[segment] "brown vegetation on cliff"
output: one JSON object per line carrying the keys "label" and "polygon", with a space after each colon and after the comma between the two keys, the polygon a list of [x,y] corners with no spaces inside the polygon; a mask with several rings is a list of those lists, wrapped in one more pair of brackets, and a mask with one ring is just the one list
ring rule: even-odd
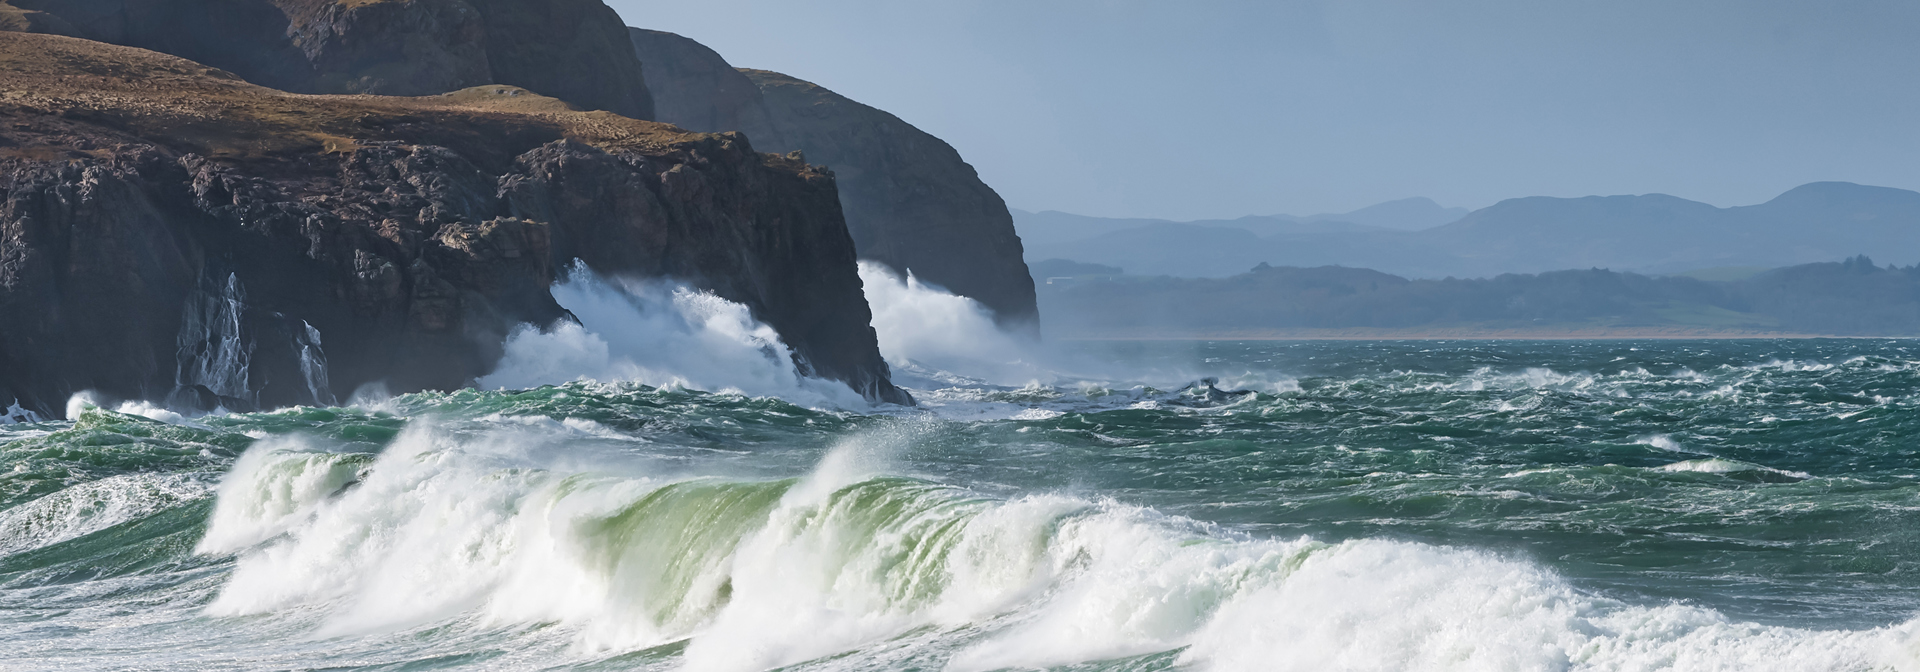
{"label": "brown vegetation on cliff", "polygon": [[245,80],[284,91],[327,94],[358,93],[414,96],[440,93],[485,84],[516,85],[590,109],[601,109],[640,119],[652,119],[652,101],[618,15],[599,0],[167,0],[8,0],[21,18],[13,19],[0,8],[0,29],[63,34],[171,54],[232,72]]}
{"label": "brown vegetation on cliff", "polygon": [[789,144],[777,132],[758,86],[746,75],[733,67],[718,53],[695,41],[670,32],[629,28],[632,45],[647,70],[647,85],[655,101],[656,119],[698,132],[740,131],[765,151]]}

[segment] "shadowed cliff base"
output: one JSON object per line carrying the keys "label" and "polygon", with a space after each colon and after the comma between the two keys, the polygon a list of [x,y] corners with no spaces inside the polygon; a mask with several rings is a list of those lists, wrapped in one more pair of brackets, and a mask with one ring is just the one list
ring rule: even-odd
{"label": "shadowed cliff base", "polygon": [[[520,322],[544,324],[566,317],[547,291],[557,266],[577,257],[602,274],[676,278],[736,302],[779,331],[809,373],[845,382],[873,399],[911,403],[890,381],[877,347],[831,176],[799,161],[755,152],[738,134],[695,134],[606,112],[584,112],[515,87],[491,86],[423,98],[297,95],[247,84],[229,73],[154,52],[50,35],[0,33],[0,191],[0,313],[21,318],[0,321],[0,392],[42,411],[59,408],[71,393],[88,388],[119,398],[158,399],[187,388],[202,396],[214,387],[197,377],[218,353],[244,353],[243,399],[264,406],[314,402],[303,353],[324,348],[332,373],[327,392],[344,397],[362,384],[383,381],[395,390],[459,388],[490,369],[507,331]],[[235,305],[234,327],[194,331],[194,315],[219,314],[219,305]]]}

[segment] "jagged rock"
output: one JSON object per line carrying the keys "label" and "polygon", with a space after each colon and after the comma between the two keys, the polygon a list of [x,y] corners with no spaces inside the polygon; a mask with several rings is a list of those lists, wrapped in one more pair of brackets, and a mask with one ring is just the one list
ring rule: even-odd
{"label": "jagged rock", "polygon": [[638,119],[652,119],[654,106],[619,16],[599,0],[7,0],[19,9],[46,16],[50,21],[10,20],[0,8],[0,29],[65,34],[168,53],[232,72],[247,81],[286,91],[308,93],[436,94],[489,83],[519,86],[590,109],[607,110]]}
{"label": "jagged rock", "polygon": [[[757,153],[737,134],[693,134],[604,112],[581,112],[523,90],[494,85],[426,98],[300,96],[258,87],[196,63],[141,50],[54,36],[0,32],[0,186],[0,333],[0,395],[43,413],[57,412],[71,393],[90,388],[112,397],[162,399],[179,387],[191,399],[276,406],[346,393],[380,380],[396,391],[457,388],[490,371],[512,326],[565,318],[548,291],[556,269],[578,257],[602,275],[675,276],[745,306],[782,335],[815,375],[844,381],[875,399],[912,403],[888,382],[830,175],[798,161]],[[250,362],[240,383],[182,378],[180,362],[223,346],[223,339],[244,343]],[[324,336],[330,389],[310,390],[299,365],[308,325]],[[182,329],[189,320],[222,321],[226,304],[243,305],[234,331]]]}
{"label": "jagged rock", "polygon": [[659,120],[700,131],[742,130],[760,150],[779,153],[800,152],[805,160],[830,168],[836,174],[847,223],[861,258],[876,260],[989,306],[1003,325],[1038,331],[1033,281],[1024,262],[1022,246],[1005,203],[948,144],[883,111],[858,103],[818,86],[776,72],[732,69],[717,53],[685,37],[660,31],[629,29],[635,49],[646,66]]}

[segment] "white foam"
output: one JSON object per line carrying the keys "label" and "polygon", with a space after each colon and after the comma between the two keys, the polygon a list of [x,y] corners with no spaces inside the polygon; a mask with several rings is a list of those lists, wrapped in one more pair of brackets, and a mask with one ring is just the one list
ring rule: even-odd
{"label": "white foam", "polygon": [[38,414],[30,410],[22,408],[17,398],[0,414],[0,424],[12,424],[37,423],[45,421]]}
{"label": "white foam", "polygon": [[1634,443],[1638,445],[1645,445],[1667,451],[1676,452],[1684,451],[1683,447],[1668,434],[1656,434],[1635,439]]}
{"label": "white foam", "polygon": [[358,386],[348,398],[345,405],[373,412],[394,412],[398,410],[395,401],[395,397],[384,381],[372,381]]}
{"label": "white foam", "polygon": [[164,423],[204,428],[206,426],[191,420],[188,416],[146,401],[131,401],[122,403],[113,410],[121,414],[137,416]]}
{"label": "white foam", "polygon": [[[191,417],[144,400],[120,402],[111,410],[117,413],[134,416],[165,423],[205,429],[206,425],[196,422]],[[65,407],[65,418],[70,421],[77,421],[85,410],[91,408],[100,409],[102,402],[94,391],[82,391],[71,396]]]}
{"label": "white foam", "polygon": [[203,498],[211,494],[210,484],[193,474],[126,474],[73,485],[22,504],[0,511],[0,556],[41,548],[76,538],[144,517],[179,504]]}
{"label": "white foam", "polygon": [[921,426],[901,421],[849,438],[796,482],[653,477],[565,462],[571,436],[541,424],[509,425],[477,437],[416,422],[375,461],[307,452],[295,443],[250,449],[223,484],[202,552],[237,554],[235,569],[206,613],[221,616],[294,612],[320,615],[316,636],[378,633],[437,623],[477,623],[485,627],[553,625],[583,659],[688,640],[674,664],[684,669],[723,672],[771,669],[853,652],[856,658],[889,647],[935,646],[953,672],[1051,667],[1177,650],[1183,663],[1205,670],[1396,670],[1913,669],[1911,627],[1824,633],[1737,623],[1709,610],[1682,605],[1634,605],[1585,595],[1539,564],[1485,552],[1387,540],[1258,539],[1115,502],[1050,494],[995,501],[940,485],[888,476],[892,453],[917,441]]}
{"label": "white foam", "polygon": [[717,392],[780,397],[802,404],[864,408],[867,404],[843,385],[801,377],[788,348],[773,329],[755,320],[745,306],[680,284],[601,279],[582,266],[576,266],[568,280],[553,287],[553,297],[579,319],[579,323],[562,321],[543,331],[530,325],[519,328],[506,340],[504,357],[493,372],[479,380],[481,387],[516,389],[588,379],[606,382],[630,382],[659,387],[682,387]]}
{"label": "white foam", "polygon": [[1672,463],[1658,467],[1661,471],[1681,473],[1687,472],[1698,473],[1726,474],[1757,471],[1762,471],[1800,479],[1810,479],[1811,475],[1804,472],[1782,470],[1755,464],[1720,458],[1705,458]]}
{"label": "white foam", "polygon": [[939,371],[954,372],[1000,384],[1017,385],[1049,374],[1032,361],[1037,345],[1027,338],[1006,333],[995,324],[991,311],[970,298],[955,295],[942,288],[924,283],[909,272],[904,279],[887,267],[876,262],[862,261],[858,266],[882,354],[892,366],[901,367],[916,365]]}
{"label": "white foam", "polygon": [[195,552],[206,554],[225,554],[241,551],[283,533],[304,521],[326,498],[356,479],[362,461],[351,455],[309,451],[297,438],[277,438],[259,442],[242,454],[220,483],[216,507],[209,518],[207,534],[197,544]]}
{"label": "white foam", "polygon": [[70,396],[65,408],[65,419],[69,421],[77,421],[86,408],[99,408],[100,402],[96,393],[92,391],[81,391]]}
{"label": "white foam", "polygon": [[1355,541],[1310,555],[1287,580],[1245,593],[1221,610],[1196,637],[1182,660],[1209,670],[1754,670],[1807,671],[1816,670],[1913,669],[1912,626],[1849,632],[1813,631],[1735,623],[1710,610],[1680,605],[1640,607],[1584,596],[1536,565],[1472,551],[1381,541]]}

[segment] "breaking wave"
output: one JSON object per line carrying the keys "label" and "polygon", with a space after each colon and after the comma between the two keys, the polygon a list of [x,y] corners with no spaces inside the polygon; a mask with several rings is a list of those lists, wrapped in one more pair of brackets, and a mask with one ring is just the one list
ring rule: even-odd
{"label": "breaking wave", "polygon": [[[0,426],[0,668],[356,669],[987,670],[1920,670],[1910,562],[1920,358],[1899,344],[1683,345],[1645,356],[1618,344],[1220,344],[1206,346],[1208,374],[1252,373],[1174,388],[1081,381],[1016,383],[1047,351],[984,360],[961,335],[997,337],[979,307],[903,277],[868,277],[886,356],[931,386],[932,411],[873,412],[841,386],[800,378],[780,339],[736,305],[673,284],[613,282],[580,273],[555,293],[580,322],[517,331],[489,386],[515,389],[359,396],[348,406],[190,417],[140,403],[104,409],[77,395],[65,420]],[[1172,345],[1161,359],[1113,357],[1173,371],[1193,353]]]}
{"label": "breaking wave", "polygon": [[[865,409],[870,406],[838,385],[802,376],[780,334],[754,319],[747,307],[674,282],[605,279],[576,264],[567,280],[554,286],[553,297],[579,321],[561,321],[543,328],[525,324],[507,337],[504,356],[493,372],[477,381],[485,389],[515,389],[583,380],[632,383],[776,397],[812,406]],[[1069,376],[1061,373],[1061,361],[1031,337],[1009,333],[996,325],[990,311],[974,301],[908,276],[902,278],[880,264],[862,261],[859,266],[881,353],[894,370],[897,383],[922,389],[984,384],[1020,386],[1037,381],[1055,382]]]}
{"label": "breaking wave", "polygon": [[801,376],[788,348],[776,331],[752,317],[748,308],[705,291],[663,281],[639,281],[599,278],[583,265],[574,266],[567,280],[554,286],[553,297],[579,320],[558,322],[544,329],[525,324],[507,337],[504,357],[493,372],[479,380],[480,387],[517,389],[585,380],[779,397],[806,404],[864,408],[863,401],[843,385]]}
{"label": "breaking wave", "polygon": [[447,627],[480,630],[553,624],[576,660],[673,645],[675,669],[745,672],[808,663],[828,669],[940,668],[959,672],[1057,667],[1104,661],[1164,662],[1214,670],[1633,670],[1839,670],[1911,665],[1912,624],[1865,631],[1825,632],[1737,623],[1711,610],[1678,604],[1644,608],[1584,594],[1533,562],[1487,552],[1384,540],[1261,539],[1106,499],[1046,494],[1001,498],[887,471],[890,432],[849,438],[803,475],[772,480],[660,475],[556,463],[541,445],[556,438],[514,429],[473,435],[423,423],[409,428],[380,455],[319,452],[297,442],[263,442],[244,455],[225,479],[198,553],[235,556],[238,562],[205,613],[218,618],[318,613],[317,637],[356,636]]}

